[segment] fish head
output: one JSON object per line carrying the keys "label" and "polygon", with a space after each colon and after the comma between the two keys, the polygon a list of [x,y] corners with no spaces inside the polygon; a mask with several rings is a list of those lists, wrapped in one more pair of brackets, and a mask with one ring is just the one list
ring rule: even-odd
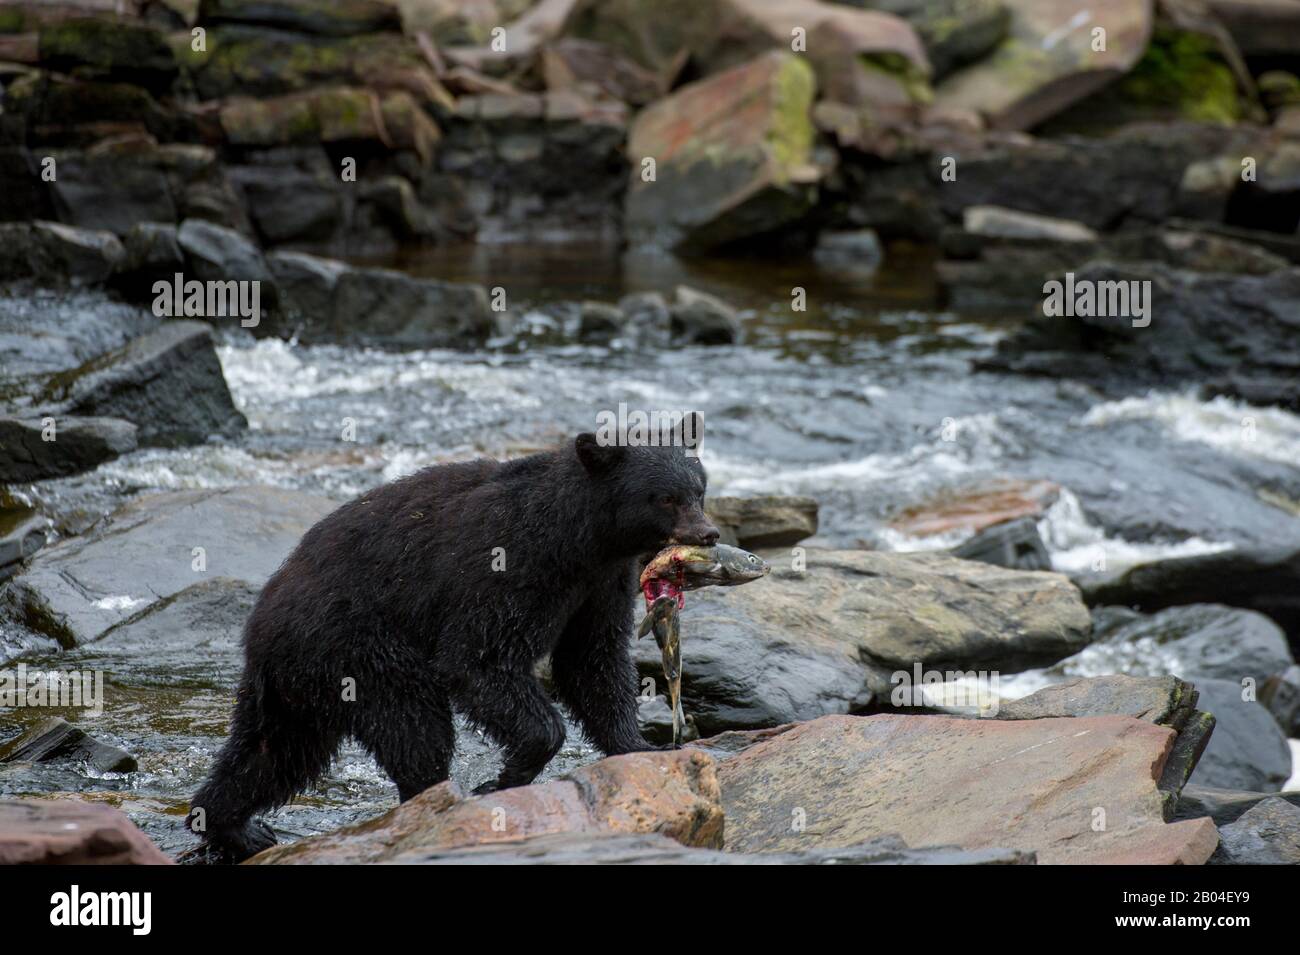
{"label": "fish head", "polygon": [[740,548],[727,545],[718,545],[713,548],[718,566],[718,575],[721,579],[713,582],[722,585],[734,585],[746,583],[763,577],[770,573],[771,568],[767,561],[756,555]]}

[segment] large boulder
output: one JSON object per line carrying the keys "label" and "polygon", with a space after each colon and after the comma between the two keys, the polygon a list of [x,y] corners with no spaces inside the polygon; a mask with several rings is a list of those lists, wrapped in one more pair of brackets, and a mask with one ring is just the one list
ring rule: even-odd
{"label": "large boulder", "polygon": [[[953,74],[936,89],[937,101],[945,107],[977,110],[993,128],[1018,130],[1030,128],[1123,75],[1141,59],[1153,29],[1153,0],[1099,0],[1082,11],[1074,0],[1004,0],[1011,13],[1010,32],[990,56]],[[1094,47],[1096,28],[1104,30],[1104,46]]]}
{"label": "large boulder", "polygon": [[1186,272],[1146,263],[1125,265],[1097,261],[1072,273],[1074,289],[1097,288],[1103,298],[1107,288],[1131,288],[1127,283],[1149,283],[1146,315],[1126,314],[1059,316],[1035,315],[1024,328],[1003,340],[989,366],[1027,373],[1079,378],[1121,393],[1158,386],[1182,388],[1190,381],[1202,384],[1209,393],[1239,396],[1255,404],[1277,404],[1300,409],[1300,394],[1293,385],[1300,375],[1300,358],[1290,346],[1300,331],[1300,268],[1289,268],[1261,276],[1232,276]]}
{"label": "large boulder", "polygon": [[607,832],[641,834],[659,833],[689,847],[721,848],[723,836],[723,816],[714,760],[701,752],[684,751],[643,753],[612,757],[574,771],[568,777],[468,798],[451,781],[432,787],[382,817],[349,826],[335,832],[268,849],[251,859],[250,864],[351,864],[422,861],[427,854],[471,846],[513,842],[546,834]]}
{"label": "large boulder", "polygon": [[1266,706],[1244,690],[1240,682],[1201,678],[1195,682],[1200,695],[1198,706],[1214,715],[1216,722],[1214,732],[1191,777],[1197,785],[1214,788],[1268,792],[1278,792],[1293,773],[1292,759],[1286,738]]}
{"label": "large boulder", "polygon": [[180,491],[137,497],[118,510],[103,525],[87,536],[67,539],[38,553],[25,571],[8,585],[16,603],[0,619],[0,631],[22,627],[35,630],[68,646],[96,640],[112,627],[208,578],[224,576],[259,588],[295,546],[303,533],[335,507],[330,500],[306,494],[264,487],[247,487],[221,490]]}
{"label": "large boulder", "polygon": [[66,73],[87,69],[138,84],[147,88],[164,91],[170,87],[177,74],[177,63],[163,31],[154,25],[136,19],[88,17],[72,17],[41,25],[39,47],[41,62],[51,68]]}
{"label": "large boulder", "polygon": [[712,496],[706,500],[706,512],[722,533],[722,542],[751,549],[792,546],[816,534],[818,526],[818,505],[815,499],[807,497],[768,496],[747,498],[720,496]]}
{"label": "large boulder", "polygon": [[173,321],[113,352],[99,356],[79,367],[50,377],[35,400],[39,415],[64,415],[121,418],[136,424],[136,436],[142,445],[175,446],[205,442],[211,434],[233,434],[246,427],[244,416],[235,408],[214,347],[211,328],[202,322]]}
{"label": "large boulder", "polygon": [[[980,668],[1011,670],[1058,658],[1086,645],[1091,627],[1087,612],[1074,587],[1061,575],[1008,570],[936,554],[911,554],[808,548],[802,557],[807,567],[793,570],[790,554],[772,554],[773,570],[768,578],[744,588],[703,590],[688,595],[682,618],[684,703],[706,735],[733,728],[763,727],[850,710],[869,701],[871,694],[887,694],[892,672],[926,668],[966,670]],[[658,680],[661,666],[657,648],[643,640],[635,651],[641,675]]]}
{"label": "large boulder", "polygon": [[1036,852],[1039,863],[1201,864],[1209,858],[1219,841],[1212,821],[1202,819],[1166,824],[1163,818],[1164,795],[1157,785],[1176,734],[1170,729],[1122,716],[1010,721],[900,715],[830,716],[796,726],[747,748],[719,764],[728,851],[762,852],[845,846],[886,834],[898,834],[911,846],[945,844],[970,849],[999,846]]}
{"label": "large boulder", "polygon": [[14,223],[0,224],[0,279],[33,277],[46,284],[93,285],[103,283],[124,258],[124,247],[115,234],[108,231],[84,229],[53,222],[39,221],[30,224]]}
{"label": "large boulder", "polygon": [[164,865],[172,863],[122,812],[109,806],[72,799],[8,799],[0,802],[0,864],[75,865]]}
{"label": "large boulder", "polygon": [[[815,82],[809,65],[793,53],[770,53],[729,70],[686,86],[641,111],[630,131],[627,149],[633,168],[625,206],[626,227],[633,240],[697,251],[760,235],[792,224],[811,210],[820,172],[812,161],[814,131],[810,116]],[[654,162],[654,178],[642,174]]]}

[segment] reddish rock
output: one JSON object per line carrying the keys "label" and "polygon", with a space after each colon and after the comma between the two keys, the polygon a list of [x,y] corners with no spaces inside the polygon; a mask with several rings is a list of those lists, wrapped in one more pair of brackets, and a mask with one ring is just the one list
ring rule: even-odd
{"label": "reddish rock", "polygon": [[947,492],[904,509],[890,521],[891,528],[911,536],[920,537],[955,531],[977,531],[1023,516],[1041,517],[1046,507],[1055,501],[1060,489],[1058,485],[1047,481],[1027,481],[1007,479]]}
{"label": "reddish rock", "polygon": [[972,849],[998,846],[1036,852],[1039,863],[1203,864],[1217,846],[1217,832],[1209,818],[1166,824],[1162,812],[1165,795],[1156,787],[1176,736],[1172,729],[1121,716],[1002,721],[924,716],[879,715],[866,717],[828,716],[794,727],[720,763],[728,851],[761,852],[847,846],[894,833],[914,848],[942,844]]}
{"label": "reddish rock", "polygon": [[[990,56],[950,76],[935,90],[939,104],[976,110],[984,116],[991,128],[1013,130],[1029,129],[1099,89],[1131,69],[1143,55],[1152,32],[1153,0],[1096,0],[1084,6],[1075,0],[1004,0],[1012,15],[1009,34]],[[1094,29],[1105,30],[1105,50],[1093,50]]]}
{"label": "reddish rock", "polygon": [[352,864],[390,861],[403,854],[432,852],[485,844],[513,842],[545,834],[594,832],[659,833],[690,847],[719,848],[722,842],[723,822],[715,764],[709,756],[692,750],[622,755],[602,760],[558,780],[467,798],[451,781],[435,786],[383,816],[327,834],[270,849],[249,860],[253,864]]}
{"label": "reddish rock", "polygon": [[[811,163],[814,130],[810,115],[816,81],[806,61],[792,53],[772,53],[685,87],[641,111],[630,131],[627,152],[634,170],[626,202],[626,228],[635,239],[696,251],[784,227],[810,211],[821,171]],[[654,161],[654,181],[647,181],[646,162]]]}
{"label": "reddish rock", "polygon": [[34,864],[45,865],[164,865],[172,863],[121,811],[108,806],[68,799],[50,800],[23,799],[0,801],[0,865]]}

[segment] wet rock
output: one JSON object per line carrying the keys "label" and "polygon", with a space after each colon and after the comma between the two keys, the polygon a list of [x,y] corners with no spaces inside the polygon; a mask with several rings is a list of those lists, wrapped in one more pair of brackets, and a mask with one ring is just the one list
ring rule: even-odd
{"label": "wet rock", "polygon": [[260,853],[250,864],[299,864],[399,862],[418,861],[423,854],[492,843],[514,843],[523,838],[549,834],[599,832],[661,834],[689,847],[721,848],[724,824],[714,760],[702,753],[682,750],[615,756],[584,767],[560,779],[468,798],[451,782],[436,785],[382,817]]}
{"label": "wet rock", "polygon": [[516,842],[407,854],[399,860],[405,864],[451,865],[472,864],[515,865],[957,865],[1034,864],[1033,854],[1003,849],[962,850],[955,847],[929,847],[911,850],[898,837],[881,837],[853,846],[792,852],[744,854],[686,847],[664,836],[647,834],[629,835],[596,831],[535,836]]}
{"label": "wet rock", "polygon": [[49,284],[94,285],[103,283],[125,256],[122,244],[114,234],[100,230],[83,229],[54,222],[39,221],[30,224],[12,223],[0,224],[0,279],[8,279],[32,277]]}
{"label": "wet rock", "polygon": [[[1164,797],[1156,786],[1175,734],[1170,729],[1120,716],[1017,721],[958,719],[936,716],[880,715],[866,717],[830,716],[797,726],[719,763],[729,851],[756,852],[846,846],[886,834],[897,834],[913,847],[941,844],[973,849],[998,846],[1035,852],[1040,864],[1083,863],[1203,864],[1218,843],[1213,823],[1206,819],[1165,824],[1162,813]],[[1094,828],[1098,807],[1105,809],[1106,828]],[[790,824],[796,810],[806,824],[800,829]]]}
{"label": "wet rock", "polygon": [[[355,269],[340,274],[335,287],[335,301],[327,332],[335,341],[376,343],[394,347],[430,348],[482,343],[492,331],[492,315],[485,290],[481,286],[415,278],[399,272],[385,269]],[[309,325],[302,330],[314,340],[320,340],[316,329]],[[362,315],[369,317],[362,327],[355,319]]]}
{"label": "wet rock", "polygon": [[17,564],[33,555],[45,545],[47,520],[28,509],[0,510],[0,579],[9,576]]}
{"label": "wet rock", "polygon": [[[648,701],[642,700],[638,707],[638,717],[643,736],[653,743],[662,745],[672,742],[672,711],[665,696],[660,694]],[[680,741],[685,743],[699,738],[699,732],[691,715],[686,713],[686,721],[684,726],[679,727]]]}
{"label": "wet rock", "polygon": [[[67,539],[35,555],[25,572],[9,583],[20,600],[7,614],[10,621],[18,621],[70,646],[96,640],[114,625],[210,576],[225,576],[259,588],[298,542],[303,533],[335,507],[331,501],[313,495],[262,487],[246,487],[229,489],[173,492],[137,497],[114,513],[109,520],[87,536]],[[203,569],[195,569],[201,555]]]}
{"label": "wet rock", "polygon": [[253,24],[321,36],[347,36],[387,30],[401,30],[401,18],[397,6],[385,0],[335,0],[326,4],[315,0],[203,0],[199,5],[199,16],[204,22]]}
{"label": "wet rock", "polygon": [[267,261],[291,321],[298,316],[304,316],[307,323],[323,323],[332,310],[335,290],[339,277],[350,268],[345,263],[300,252],[288,251],[278,251],[268,254]]}
{"label": "wet rock", "polygon": [[[1132,68],[1144,54],[1153,26],[1152,3],[1104,0],[1092,7],[1092,19],[1080,24],[1076,19],[1079,9],[1071,0],[1003,0],[1011,15],[1008,35],[994,51],[983,60],[951,75],[936,90],[937,101],[944,106],[978,110],[992,128],[1018,130],[1030,128],[1108,84]],[[1101,52],[1093,51],[1092,23],[1106,24],[1106,49]]]}
{"label": "wet rock", "polygon": [[1220,865],[1300,865],[1300,807],[1279,797],[1270,797],[1263,800],[1240,816],[1237,820],[1219,829],[1220,846],[1208,863]]}
{"label": "wet rock", "polygon": [[872,229],[854,230],[825,230],[819,233],[811,255],[819,268],[856,275],[866,275],[875,271],[879,266],[883,257],[883,252],[879,238]]}
{"label": "wet rock", "polygon": [[101,356],[72,371],[59,373],[48,380],[38,402],[43,413],[120,418],[135,423],[137,438],[142,445],[175,446],[204,442],[212,434],[232,434],[246,427],[246,420],[235,408],[214,349],[211,328],[202,322],[172,321],[119,349]]}
{"label": "wet rock", "polygon": [[948,491],[900,510],[890,521],[890,528],[909,536],[924,537],[955,532],[978,531],[1022,517],[1041,517],[1047,508],[1055,501],[1060,490],[1059,486],[1049,481],[1028,481],[1017,479],[998,479]]}
{"label": "wet rock", "polygon": [[768,496],[748,498],[716,496],[706,500],[706,512],[722,533],[722,542],[749,549],[785,547],[796,545],[801,541],[816,534],[818,526],[818,505],[815,499],[804,497]]}
{"label": "wet rock", "polygon": [[1300,737],[1300,665],[1291,665],[1283,672],[1269,677],[1260,688],[1259,699],[1271,712],[1284,732],[1289,737]]}
{"label": "wet rock", "polygon": [[1201,708],[1216,716],[1215,731],[1191,777],[1198,785],[1216,788],[1273,792],[1279,791],[1292,773],[1291,755],[1286,739],[1268,709],[1255,699],[1243,700],[1244,690],[1239,682],[1201,678],[1197,680]]}
{"label": "wet rock", "polygon": [[96,739],[60,717],[51,717],[33,726],[19,737],[0,745],[0,763],[21,761],[30,762],[42,762],[65,760],[84,762],[98,771],[123,773],[135,771],[138,767],[136,758],[124,750]]}
{"label": "wet rock", "polygon": [[[682,88],[640,112],[630,130],[627,151],[635,170],[625,204],[625,227],[633,241],[671,246],[684,251],[700,251],[787,227],[807,213],[816,197],[816,184],[821,174],[811,158],[814,132],[810,116],[815,82],[810,67],[794,54],[773,53]],[[645,159],[654,160],[654,179],[647,182],[641,173]]]}
{"label": "wet rock", "polygon": [[[790,555],[772,553],[773,571],[767,579],[745,588],[701,590],[688,596],[682,619],[684,704],[706,736],[731,728],[765,727],[850,710],[871,696],[869,690],[888,691],[890,673],[914,667],[968,669],[989,666],[1009,671],[1068,654],[1086,644],[1091,623],[1075,589],[1060,575],[1012,571],[938,555],[805,549],[806,569],[792,570]],[[656,648],[645,640],[633,650],[641,675],[657,680],[661,664]]]}
{"label": "wet rock", "polygon": [[137,445],[137,427],[128,421],[113,417],[48,416],[23,419],[0,417],[0,482],[23,483],[80,473],[135,449]]}
{"label": "wet rock", "polygon": [[1013,569],[1036,571],[1048,571],[1052,569],[1051,558],[1038,530],[1037,521],[1031,517],[1022,517],[991,526],[980,531],[966,541],[951,550],[953,556],[967,560],[973,560]]}
{"label": "wet rock", "polygon": [[360,191],[360,199],[363,210],[368,205],[373,208],[377,218],[399,239],[407,242],[431,239],[435,232],[434,224],[428,212],[420,203],[410,182],[403,177],[394,175],[367,179]]}
{"label": "wet rock", "polygon": [[256,583],[218,575],[195,583],[148,605],[107,629],[93,642],[68,653],[66,666],[115,672],[114,684],[119,688],[144,683],[151,687],[206,685],[215,679],[223,685],[235,686],[242,661],[242,634],[260,589]]}
{"label": "wet rock", "polygon": [[1146,318],[1159,330],[1153,335],[1137,315],[1054,317],[1037,314],[1021,330],[1002,341],[989,366],[1020,372],[1077,378],[1121,392],[1160,386],[1182,388],[1187,381],[1203,382],[1208,394],[1249,393],[1253,402],[1300,408],[1294,382],[1300,374],[1300,360],[1287,345],[1295,338],[1300,307],[1300,269],[1290,268],[1262,276],[1231,276],[1185,272],[1143,262],[1124,266],[1100,261],[1074,271],[1074,284],[1149,282],[1151,291]]}
{"label": "wet rock", "polygon": [[1258,612],[1216,604],[1194,604],[1169,608],[1149,616],[1125,608],[1109,607],[1094,610],[1093,642],[1075,664],[1064,660],[1058,667],[1065,672],[1078,672],[1082,669],[1143,675],[1175,674],[1189,679],[1210,678],[1238,681],[1248,677],[1260,686],[1271,676],[1294,664],[1284,632],[1271,620]]}
{"label": "wet rock", "polygon": [[673,334],[691,344],[729,344],[739,340],[741,329],[741,320],[735,309],[715,296],[684,286],[678,286],[670,310]]}
{"label": "wet rock", "polygon": [[1300,809],[1300,791],[1285,792],[1275,795],[1257,792],[1227,790],[1192,784],[1182,790],[1174,815],[1175,820],[1210,817],[1221,828],[1235,821],[1251,808],[1268,799],[1281,799]]}
{"label": "wet rock", "polygon": [[13,799],[0,801],[0,864],[77,865],[166,865],[172,862],[118,810],[105,805],[70,799]]}
{"label": "wet rock", "polygon": [[262,303],[273,306],[276,299],[276,289],[262,253],[253,242],[235,230],[207,221],[196,219],[186,219],[177,230],[177,240],[193,276],[201,281],[256,281],[261,283]]}

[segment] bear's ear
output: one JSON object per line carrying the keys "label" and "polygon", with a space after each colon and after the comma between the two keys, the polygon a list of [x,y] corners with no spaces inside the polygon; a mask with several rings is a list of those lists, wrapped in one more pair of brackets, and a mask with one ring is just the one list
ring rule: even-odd
{"label": "bear's ear", "polygon": [[702,417],[699,413],[692,411],[684,414],[681,422],[676,429],[676,443],[690,451],[698,451],[704,435],[704,422]]}
{"label": "bear's ear", "polygon": [[623,446],[615,444],[602,444],[594,433],[586,432],[578,435],[575,440],[575,448],[578,458],[588,472],[595,474],[608,471],[623,458],[625,451]]}

